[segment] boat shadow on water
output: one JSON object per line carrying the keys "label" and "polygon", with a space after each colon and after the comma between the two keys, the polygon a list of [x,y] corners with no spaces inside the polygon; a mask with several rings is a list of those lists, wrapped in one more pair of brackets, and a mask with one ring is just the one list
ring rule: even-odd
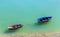
{"label": "boat shadow on water", "polygon": [[34,23],[33,27],[36,31],[37,28],[37,30],[41,30],[48,26],[51,22],[50,20],[49,22],[39,23]]}
{"label": "boat shadow on water", "polygon": [[10,34],[15,33],[19,31],[21,32],[22,30],[22,28],[14,30],[5,30],[4,33],[6,34]]}
{"label": "boat shadow on water", "polygon": [[41,25],[45,25],[51,23],[51,21],[46,21],[48,22],[39,22],[33,24],[35,25],[39,25],[37,26]]}

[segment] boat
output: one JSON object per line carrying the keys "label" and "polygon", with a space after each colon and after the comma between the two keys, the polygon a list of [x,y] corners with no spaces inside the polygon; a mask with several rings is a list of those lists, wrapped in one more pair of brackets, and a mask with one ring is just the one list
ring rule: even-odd
{"label": "boat", "polygon": [[47,22],[50,20],[51,20],[52,17],[41,17],[43,18],[38,18],[38,23],[42,23]]}
{"label": "boat", "polygon": [[14,24],[16,25],[8,26],[8,30],[15,30],[21,28],[23,26],[20,24]]}

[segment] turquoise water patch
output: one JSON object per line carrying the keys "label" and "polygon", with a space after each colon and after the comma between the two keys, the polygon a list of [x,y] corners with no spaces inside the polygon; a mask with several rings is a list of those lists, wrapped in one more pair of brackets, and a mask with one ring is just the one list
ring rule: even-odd
{"label": "turquoise water patch", "polygon": [[[60,11],[60,1],[58,0],[0,0],[0,33],[3,33],[6,29],[7,31],[7,27],[14,24],[22,24],[23,26],[22,31],[20,28],[17,32],[20,32],[20,29],[22,33],[23,32],[34,32],[34,31],[38,32],[42,32],[47,31],[45,32],[52,31],[59,31],[60,29],[59,30],[60,26],[60,19],[59,21],[60,17],[60,13],[59,15]],[[41,25],[37,25],[34,23],[36,23],[38,18],[43,17],[45,16],[50,16],[54,17],[50,20],[52,21],[46,24]]]}

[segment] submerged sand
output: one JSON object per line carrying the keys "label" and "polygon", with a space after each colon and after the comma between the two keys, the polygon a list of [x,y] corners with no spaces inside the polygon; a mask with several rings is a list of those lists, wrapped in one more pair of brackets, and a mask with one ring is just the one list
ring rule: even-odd
{"label": "submerged sand", "polygon": [[34,32],[32,33],[16,33],[12,34],[14,33],[10,34],[0,34],[0,37],[60,37],[60,32],[48,32],[38,33]]}

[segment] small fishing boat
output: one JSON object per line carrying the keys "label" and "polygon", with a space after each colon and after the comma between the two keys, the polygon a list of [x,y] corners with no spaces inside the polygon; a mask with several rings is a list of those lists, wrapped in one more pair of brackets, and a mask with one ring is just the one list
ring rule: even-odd
{"label": "small fishing boat", "polygon": [[52,17],[41,17],[43,18],[38,18],[38,23],[42,23],[47,22],[50,20],[51,20]]}
{"label": "small fishing boat", "polygon": [[14,24],[16,25],[8,26],[8,30],[15,30],[22,27],[22,25],[20,24]]}

